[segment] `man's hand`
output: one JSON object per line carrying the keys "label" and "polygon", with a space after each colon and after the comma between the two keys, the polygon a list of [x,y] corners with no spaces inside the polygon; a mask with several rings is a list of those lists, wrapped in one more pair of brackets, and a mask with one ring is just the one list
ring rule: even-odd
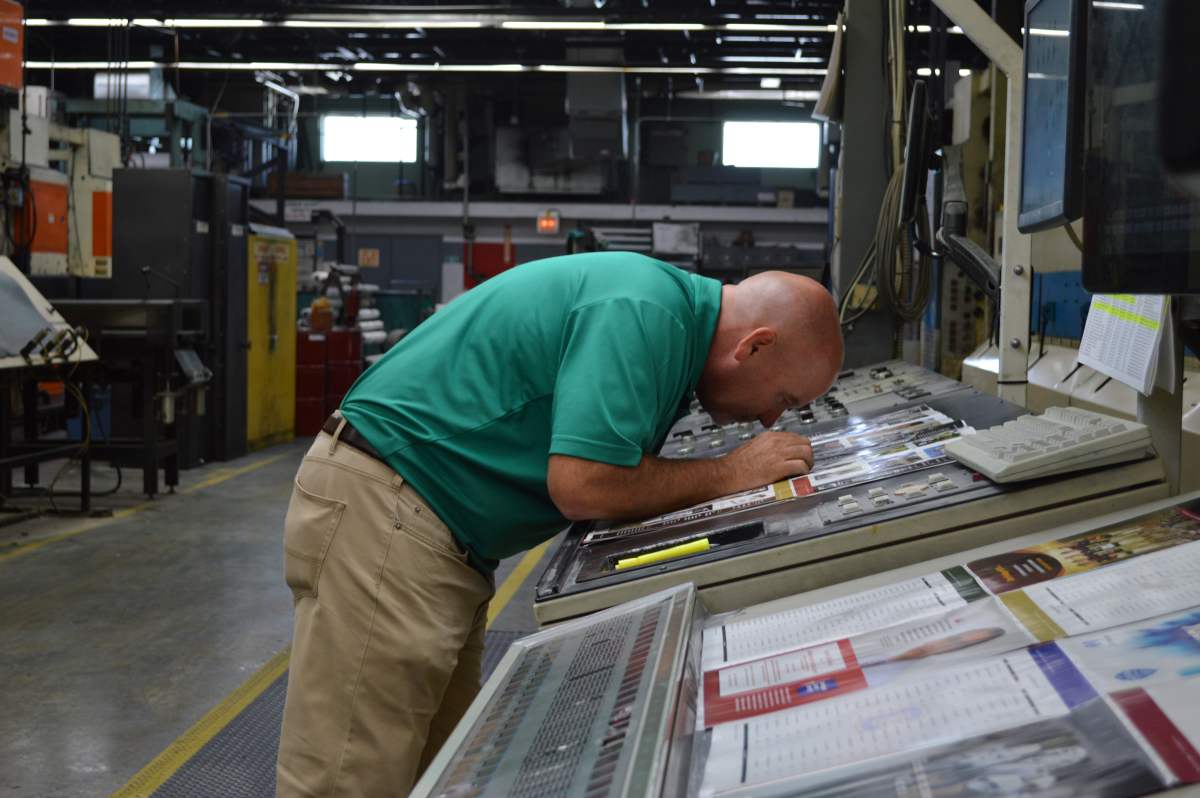
{"label": "man's hand", "polygon": [[810,439],[793,433],[768,431],[760,434],[752,440],[726,455],[723,459],[731,468],[736,477],[733,492],[768,484],[797,475],[807,474],[811,469],[813,462],[813,452]]}
{"label": "man's hand", "polygon": [[551,455],[549,459],[547,485],[551,499],[566,518],[573,520],[601,519],[614,520],[646,518],[720,496],[765,485],[795,475],[807,473],[812,465],[812,448],[808,439],[791,433],[767,432],[723,457],[712,459],[674,460],[645,455],[637,466],[622,467],[564,455]]}

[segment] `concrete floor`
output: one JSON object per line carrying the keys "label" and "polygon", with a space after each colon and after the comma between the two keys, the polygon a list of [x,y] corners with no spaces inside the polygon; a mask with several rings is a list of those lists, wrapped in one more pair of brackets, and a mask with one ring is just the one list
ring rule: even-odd
{"label": "concrete floor", "polygon": [[[39,518],[0,528],[0,676],[6,696],[0,718],[0,797],[108,796],[291,641],[291,600],[282,578],[280,536],[293,476],[308,444],[299,442],[183,473],[178,495],[163,495],[149,503],[138,493],[140,478],[127,474],[123,491],[96,504],[130,514],[112,519]],[[539,564],[493,624],[496,631],[533,631],[532,588],[542,568]],[[496,582],[500,585],[520,558],[502,562]],[[99,489],[113,481],[102,465],[95,476]],[[95,527],[60,540],[56,537],[97,523]],[[269,458],[262,468],[244,469]]]}

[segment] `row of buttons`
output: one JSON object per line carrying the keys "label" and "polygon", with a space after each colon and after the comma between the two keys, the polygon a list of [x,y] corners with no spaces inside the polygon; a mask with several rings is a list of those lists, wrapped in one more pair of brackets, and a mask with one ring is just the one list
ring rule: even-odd
{"label": "row of buttons", "polygon": [[[939,493],[945,493],[956,489],[955,483],[943,473],[935,472],[927,476],[926,480],[906,483],[896,488],[894,494],[896,498],[907,499],[919,498],[931,489]],[[862,501],[853,494],[843,494],[836,499],[837,505],[843,515],[851,515],[862,512]],[[867,498],[876,509],[894,504],[893,496],[881,487],[870,487],[867,492]]]}
{"label": "row of buttons", "polygon": [[862,507],[858,502],[855,496],[851,494],[847,494],[838,497],[837,501],[839,508],[844,515],[848,515],[858,513],[862,511]]}

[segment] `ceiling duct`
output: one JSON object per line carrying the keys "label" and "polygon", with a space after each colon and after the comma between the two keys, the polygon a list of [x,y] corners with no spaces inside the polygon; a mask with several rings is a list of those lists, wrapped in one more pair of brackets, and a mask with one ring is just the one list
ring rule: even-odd
{"label": "ceiling duct", "polygon": [[[566,111],[568,119],[569,155],[573,160],[624,159],[627,153],[626,100],[624,75],[619,73],[593,73],[584,72],[567,74]],[[567,62],[572,63],[594,65],[621,64],[624,53],[618,48],[567,48]]]}

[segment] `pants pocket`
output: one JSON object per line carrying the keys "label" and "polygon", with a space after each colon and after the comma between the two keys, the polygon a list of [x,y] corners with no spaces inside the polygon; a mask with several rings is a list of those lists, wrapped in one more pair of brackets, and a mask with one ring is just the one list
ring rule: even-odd
{"label": "pants pocket", "polygon": [[285,566],[285,578],[295,601],[307,596],[316,597],[321,570],[330,546],[346,509],[346,503],[318,495],[307,490],[296,480],[285,520],[284,536]]}

